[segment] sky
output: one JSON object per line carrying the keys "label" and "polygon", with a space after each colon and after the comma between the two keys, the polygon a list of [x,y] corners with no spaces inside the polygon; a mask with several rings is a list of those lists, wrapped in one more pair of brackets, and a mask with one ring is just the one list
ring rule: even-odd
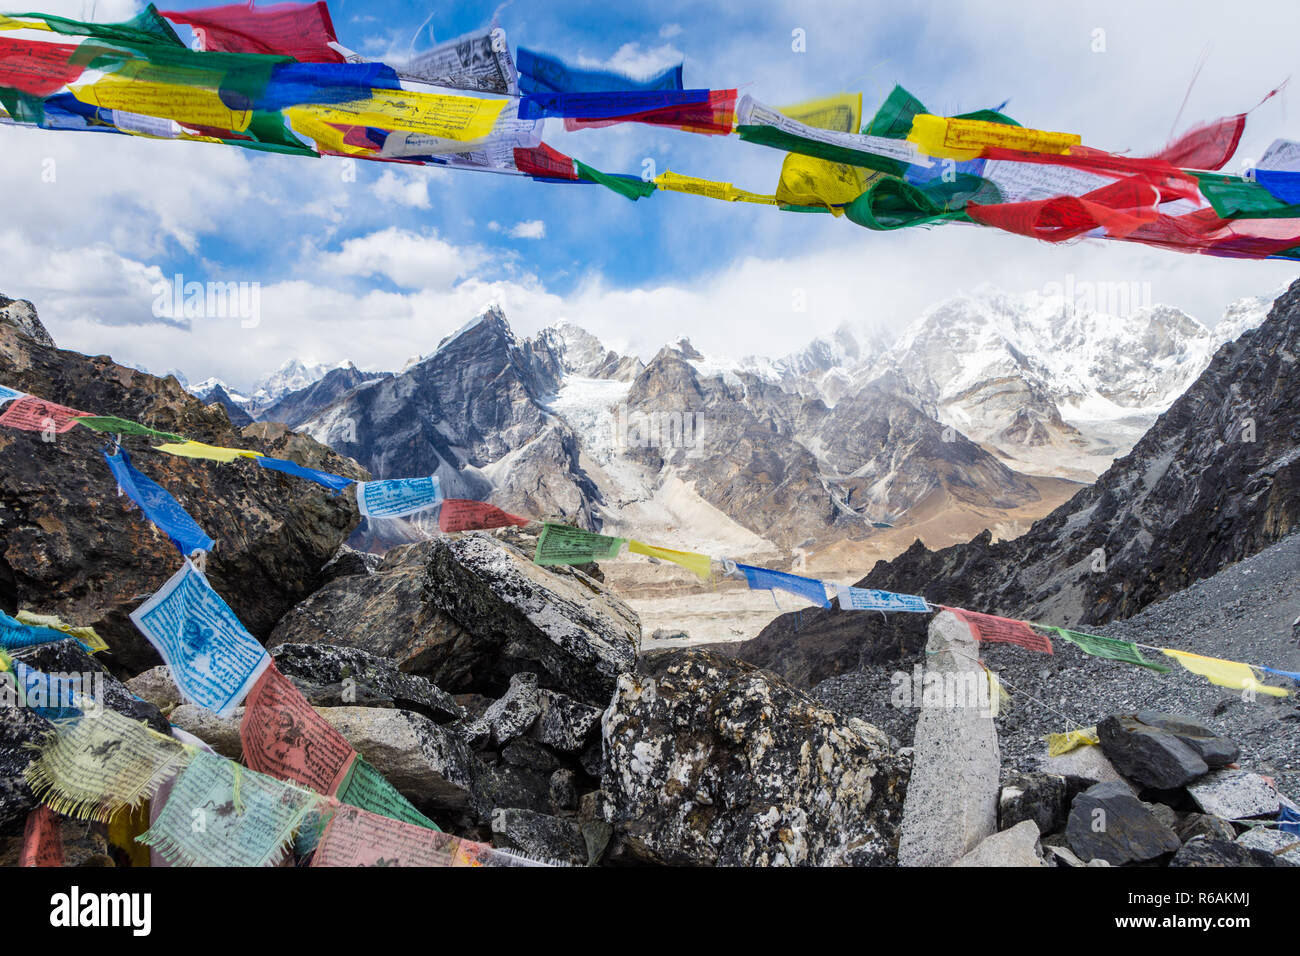
{"label": "sky", "polygon": [[[879,234],[838,219],[660,192],[635,204],[599,187],[540,184],[521,178],[361,162],[350,177],[342,160],[288,157],[214,145],[0,127],[0,294],[31,300],[58,344],[159,373],[179,368],[193,382],[213,375],[242,390],[290,358],[396,369],[495,303],[521,336],[563,319],[586,328],[611,347],[648,357],[681,334],[711,355],[783,355],[847,322],[892,334],[942,298],[988,283],[1012,292],[1039,291],[1064,282],[1147,282],[1153,301],[1177,306],[1211,327],[1237,298],[1274,293],[1300,271],[1293,263],[1214,259],[1095,239],[1056,247],[972,226],[952,225]],[[843,91],[862,92],[867,115],[900,82],[938,114],[1000,106],[1024,125],[1080,133],[1087,145],[1143,156],[1195,123],[1249,109],[1300,66],[1300,3],[1260,0],[1243,16],[1221,2],[981,0],[914,0],[906,5],[757,0],[712,3],[596,4],[549,0],[422,5],[398,0],[330,0],[339,42],[372,58],[399,58],[498,20],[509,40],[574,62],[643,74],[684,60],[686,87],[735,88],[776,106]],[[771,193],[783,156],[757,145],[630,124],[568,133],[551,119],[545,140],[601,170],[639,174],[647,165]],[[186,281],[257,284],[259,311],[255,326],[236,317],[155,317],[155,286]],[[1258,157],[1276,137],[1300,138],[1292,102],[1300,89],[1275,96],[1253,111],[1234,166]],[[131,0],[46,0],[40,11],[110,22],[139,10]],[[211,5],[175,0],[177,10]]]}

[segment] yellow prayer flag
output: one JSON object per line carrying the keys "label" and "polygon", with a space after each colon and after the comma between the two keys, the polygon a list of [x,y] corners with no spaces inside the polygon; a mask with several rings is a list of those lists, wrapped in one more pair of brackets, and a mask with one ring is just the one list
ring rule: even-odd
{"label": "yellow prayer flag", "polygon": [[77,639],[91,649],[92,653],[108,650],[108,646],[93,628],[68,625],[55,615],[48,615],[38,614],[24,610],[17,612],[16,618],[19,622],[28,625],[45,627],[60,631]]}
{"label": "yellow prayer flag", "polygon": [[503,99],[488,99],[398,90],[382,90],[369,97],[331,105],[313,105],[292,107],[283,111],[296,130],[301,123],[312,127],[313,122],[345,127],[372,127],[388,130],[399,130],[462,143],[487,138],[508,102]]}
{"label": "yellow prayer flag", "polygon": [[1099,739],[1095,725],[1088,728],[1060,733],[1052,733],[1047,735],[1049,756],[1060,756],[1082,746],[1099,746]]}
{"label": "yellow prayer flag", "polygon": [[711,580],[711,558],[703,554],[675,550],[649,545],[629,538],[628,545],[629,552],[675,563],[685,568],[705,581]]}
{"label": "yellow prayer flag", "polygon": [[722,201],[732,201],[735,190],[732,184],[676,174],[669,169],[652,180],[660,189],[702,196]]}
{"label": "yellow prayer flag", "polygon": [[154,448],[156,450],[183,457],[211,460],[223,463],[228,463],[242,457],[251,458],[262,457],[262,453],[254,451],[214,446],[195,441],[188,441],[183,443],[165,443]]}
{"label": "yellow prayer flag", "polygon": [[[857,199],[880,174],[866,169],[790,152],[784,161],[775,195],[778,203],[799,206],[827,206],[835,215],[843,215],[843,210],[837,207]],[[858,133],[861,120],[862,94],[858,93],[833,96],[779,108],[780,113],[808,126],[847,133]]]}
{"label": "yellow prayer flag", "polygon": [[355,146],[344,142],[345,131],[322,120],[316,113],[314,107],[291,107],[283,111],[295,133],[315,142],[318,150],[349,155],[376,155],[378,150]]}
{"label": "yellow prayer flag", "polygon": [[908,140],[916,144],[918,149],[932,157],[965,160],[978,158],[986,148],[997,147],[1024,151],[1057,154],[1067,153],[1070,147],[1081,143],[1081,135],[1032,129],[985,121],[943,117],[920,113],[914,119]]}
{"label": "yellow prayer flag", "polygon": [[240,132],[248,129],[252,116],[252,110],[233,110],[223,102],[218,91],[224,75],[220,72],[191,69],[180,70],[132,60],[122,65],[117,71],[102,76],[93,82],[69,87],[75,98],[90,105],[174,120],[192,126],[208,126]]}
{"label": "yellow prayer flag", "polygon": [[1187,670],[1204,677],[1214,685],[1261,693],[1272,696],[1287,696],[1287,691],[1282,688],[1269,686],[1261,683],[1256,676],[1254,670],[1247,664],[1197,655],[1188,652],[1165,649],[1163,653],[1174,658]]}
{"label": "yellow prayer flag", "polygon": [[989,684],[990,700],[990,717],[996,718],[1004,707],[1010,704],[1010,695],[1003,687],[995,674],[991,669],[985,668]]}

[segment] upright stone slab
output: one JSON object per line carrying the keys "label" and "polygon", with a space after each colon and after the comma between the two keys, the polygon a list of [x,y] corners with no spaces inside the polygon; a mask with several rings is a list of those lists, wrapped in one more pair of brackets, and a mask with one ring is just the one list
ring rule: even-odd
{"label": "upright stone slab", "polygon": [[909,866],[946,866],[955,863],[997,830],[1000,754],[995,725],[987,705],[987,693],[973,695],[971,689],[987,688],[987,678],[978,662],[978,646],[965,622],[945,611],[931,621],[927,646],[927,683],[958,691],[927,707],[924,696],[914,736],[913,766],[904,805],[899,848],[899,864]]}

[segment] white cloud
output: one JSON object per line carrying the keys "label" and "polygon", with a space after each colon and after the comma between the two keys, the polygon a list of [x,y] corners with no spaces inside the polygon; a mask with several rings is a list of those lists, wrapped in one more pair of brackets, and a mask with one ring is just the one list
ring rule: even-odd
{"label": "white cloud", "polygon": [[382,231],[344,241],[338,252],[321,254],[312,271],[327,281],[336,275],[366,278],[384,277],[403,289],[427,288],[446,289],[457,280],[468,276],[488,263],[491,258],[487,252],[477,247],[459,247],[440,239],[434,231],[422,234],[394,227]]}
{"label": "white cloud", "polygon": [[530,220],[515,224],[509,231],[510,237],[518,239],[541,239],[546,237],[546,227],[544,222],[540,220]]}
{"label": "white cloud", "polygon": [[382,201],[412,208],[427,209],[431,206],[428,194],[428,183],[434,174],[442,173],[442,170],[404,170],[399,174],[395,169],[385,168],[371,187],[371,192]]}

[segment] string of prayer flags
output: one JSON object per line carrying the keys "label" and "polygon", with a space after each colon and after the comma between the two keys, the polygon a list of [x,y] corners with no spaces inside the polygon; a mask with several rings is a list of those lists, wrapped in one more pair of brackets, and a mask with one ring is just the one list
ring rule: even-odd
{"label": "string of prayer flags", "polygon": [[369,812],[417,826],[435,830],[441,829],[423,814],[381,774],[358,754],[336,794],[340,802]]}
{"label": "string of prayer flags", "polygon": [[943,606],[943,610],[952,612],[966,623],[977,641],[983,643],[1001,642],[1013,644],[1044,653],[1053,654],[1051,642],[1047,637],[1032,630],[1026,623],[1002,617]]}
{"label": "string of prayer flags", "polygon": [[360,513],[367,517],[399,517],[415,513],[438,505],[442,500],[438,476],[428,476],[419,478],[391,479],[356,483],[356,499]]}
{"label": "string of prayer flags", "polygon": [[277,864],[284,855],[293,833],[320,796],[245,768],[219,756],[199,750],[176,779],[165,805],[150,829],[138,838],[141,844],[154,848],[172,866],[266,867]]}
{"label": "string of prayer flags", "polygon": [[292,781],[322,794],[332,795],[348,774],[357,753],[341,735],[313,709],[297,688],[270,663],[248,695],[240,728],[240,738],[245,762],[249,768],[279,779]]}
{"label": "string of prayer flags", "polygon": [[306,479],[336,491],[341,491],[356,480],[300,465],[292,461],[261,455],[254,459],[258,465],[264,468]]}
{"label": "string of prayer flags", "polygon": [[1083,633],[1060,627],[1050,627],[1060,638],[1077,646],[1086,654],[1093,656],[1132,664],[1150,669],[1162,673],[1168,673],[1170,668],[1147,660],[1134,643],[1097,635]]}
{"label": "string of prayer flags", "polygon": [[16,398],[22,397],[25,393],[19,391],[0,384],[0,406]]}
{"label": "string of prayer flags", "polygon": [[[604,127],[627,122],[663,127],[707,135],[726,135],[731,133],[735,126],[738,90],[720,90],[690,91],[707,95],[693,96],[680,103],[643,110],[630,109],[626,112],[590,117],[564,114],[565,131]],[[573,104],[568,102],[565,109],[574,109]]]}
{"label": "string of prayer flags", "polygon": [[479,501],[463,499],[444,499],[441,504],[439,514],[439,529],[444,533],[489,529],[510,526],[525,526],[529,523],[527,519],[508,513],[493,505]]}
{"label": "string of prayer flags", "polygon": [[24,395],[8,403],[0,417],[0,424],[15,429],[53,434],[65,433],[75,426],[79,417],[83,417],[88,413],[42,400],[30,395]]}
{"label": "string of prayer flags", "polygon": [[160,653],[185,699],[206,708],[222,718],[228,717],[247,695],[270,664],[270,657],[260,643],[247,631],[231,609],[212,588],[204,575],[188,561],[153,596],[130,615],[132,621]]}
{"label": "string of prayer flags", "polygon": [[1189,672],[1205,677],[1212,684],[1235,689],[1261,693],[1271,696],[1287,696],[1288,690],[1263,684],[1258,679],[1253,669],[1247,664],[1209,657],[1178,650],[1166,649],[1162,653],[1175,659]]}
{"label": "string of prayer flags", "polygon": [[711,90],[705,89],[675,91],[578,93],[547,92],[523,95],[520,99],[517,113],[520,119],[541,119],[549,117],[571,117],[590,121],[614,119],[625,120],[661,110],[678,110],[684,107],[697,107],[710,103]]}
{"label": "string of prayer flags", "polygon": [[507,863],[500,858],[507,856],[486,845],[463,840],[448,834],[371,813],[353,806],[341,806],[335,810],[321,838],[312,861],[312,867],[447,867],[497,865],[524,865],[518,857]]}
{"label": "string of prayer flags", "polygon": [[1300,682],[1300,672],[1292,672],[1271,668],[1266,666],[1261,668],[1261,670],[1281,676],[1287,677],[1294,681]]}
{"label": "string of prayer flags", "polygon": [[821,607],[827,608],[831,606],[827,597],[824,583],[820,580],[803,577],[783,572],[770,570],[737,563],[736,569],[743,573],[751,590],[782,590],[803,597]]}
{"label": "string of prayer flags", "polygon": [[114,416],[85,415],[76,419],[77,423],[96,431],[111,434],[141,436],[165,442],[183,443],[187,440],[182,436],[148,427],[136,422]]}
{"label": "string of prayer flags", "polygon": [[24,831],[18,866],[23,867],[64,867],[64,855],[60,821],[58,816],[45,805],[41,805],[29,812]]}
{"label": "string of prayer flags", "polygon": [[659,560],[667,561],[680,565],[704,581],[712,580],[712,558],[702,554],[670,549],[649,545],[633,539],[628,539],[628,552],[640,554]]}
{"label": "string of prayer flags", "polygon": [[518,74],[510,54],[504,31],[494,26],[437,45],[396,66],[397,72],[404,77],[447,88],[511,95],[519,93]]}
{"label": "string of prayer flags", "polygon": [[92,627],[67,625],[56,615],[39,614],[21,609],[16,616],[19,623],[35,627],[46,628],[59,632],[76,640],[91,654],[110,649],[106,643]]}
{"label": "string of prayer flags", "polygon": [[536,547],[534,561],[540,566],[584,564],[595,561],[615,559],[619,554],[626,539],[601,535],[571,526],[547,522],[544,526]]}
{"label": "string of prayer flags", "polygon": [[639,79],[611,70],[594,70],[571,67],[556,57],[520,46],[517,51],[517,66],[519,77],[519,89],[525,94],[548,93],[593,93],[631,91],[673,91],[682,89],[683,64],[671,67],[658,74]]}
{"label": "string of prayer flags", "polygon": [[837,589],[840,610],[858,610],[897,611],[917,613],[927,613],[930,609],[924,598],[919,596],[839,585]]}
{"label": "string of prayer flags", "polygon": [[1279,825],[1278,829],[1282,832],[1294,834],[1300,836],[1300,812],[1282,803],[1279,809],[1279,813],[1277,819]]}
{"label": "string of prayer flags", "polygon": [[193,440],[176,443],[166,443],[155,447],[155,450],[186,458],[210,460],[222,463],[229,463],[241,458],[255,458],[262,457],[262,453],[256,451],[215,446]]}
{"label": "string of prayer flags", "polygon": [[1083,746],[1100,746],[1100,740],[1095,726],[1078,730],[1073,730],[1057,733],[1051,733],[1047,735],[1048,749],[1049,756],[1059,756]]}
{"label": "string of prayer flags", "polygon": [[120,449],[115,453],[103,452],[104,456],[121,492],[128,496],[148,519],[171,540],[183,555],[211,551],[216,543],[199,526],[170,493],[134,468],[125,450]]}
{"label": "string of prayer flags", "polygon": [[163,781],[170,778],[189,758],[183,745],[115,711],[104,709],[97,713],[66,721],[42,745],[38,755],[28,766],[24,774],[34,794],[59,814],[106,823],[119,810],[134,807],[153,796]]}
{"label": "string of prayer flags", "polygon": [[657,188],[654,182],[628,176],[608,174],[599,171],[575,159],[574,163],[579,177],[588,181],[599,184],[633,201],[653,195]]}
{"label": "string of prayer flags", "polygon": [[1300,204],[1300,142],[1281,139],[1276,139],[1266,150],[1253,172],[1254,179],[1281,201],[1292,204]]}

